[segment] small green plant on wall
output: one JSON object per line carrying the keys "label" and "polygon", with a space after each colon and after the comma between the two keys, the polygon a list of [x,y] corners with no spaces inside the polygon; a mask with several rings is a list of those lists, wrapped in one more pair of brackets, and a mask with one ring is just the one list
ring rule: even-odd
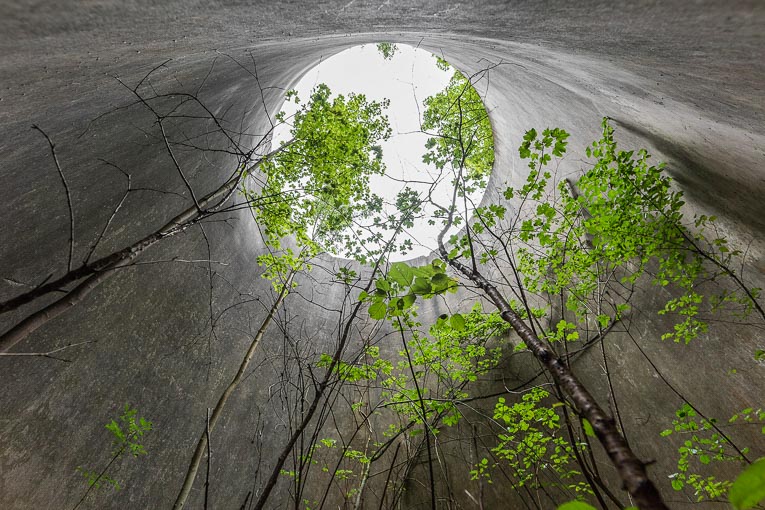
{"label": "small green plant on wall", "polygon": [[104,426],[113,436],[112,442],[111,459],[102,469],[90,470],[82,466],[78,466],[76,471],[80,473],[86,481],[88,489],[74,508],[79,507],[93,489],[99,489],[104,486],[109,486],[117,492],[123,487],[119,481],[110,475],[110,470],[117,460],[127,455],[138,457],[147,453],[142,441],[145,434],[153,429],[153,423],[142,417],[138,417],[138,410],[125,403],[123,411],[118,420],[113,419]]}

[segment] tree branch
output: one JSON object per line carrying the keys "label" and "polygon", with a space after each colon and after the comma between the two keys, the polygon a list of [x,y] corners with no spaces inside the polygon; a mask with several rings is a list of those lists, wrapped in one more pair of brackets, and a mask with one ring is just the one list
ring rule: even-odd
{"label": "tree branch", "polygon": [[260,343],[278,308],[289,291],[295,273],[291,272],[275,302],[264,319],[259,329],[253,339],[243,359],[237,372],[218,400],[210,418],[206,429],[199,438],[180,491],[173,506],[173,510],[179,510],[183,508],[189,496],[201,462],[202,457],[209,443],[209,434],[215,427],[229,398],[241,381]]}
{"label": "tree branch", "polygon": [[55,353],[74,347],[86,344],[95,343],[98,341],[96,340],[91,340],[72,344],[68,344],[62,347],[45,352],[15,353],[0,353],[0,357],[24,356],[29,357],[45,357],[65,362],[71,362],[71,360],[66,359],[53,356]]}
{"label": "tree branch", "polygon": [[69,215],[69,252],[67,266],[67,272],[71,272],[72,268],[74,235],[74,216],[70,191],[66,180],[60,165],[58,159],[55,149],[55,145],[45,131],[36,125],[32,125],[32,129],[39,131],[43,135],[47,141],[58,173],[65,191]]}

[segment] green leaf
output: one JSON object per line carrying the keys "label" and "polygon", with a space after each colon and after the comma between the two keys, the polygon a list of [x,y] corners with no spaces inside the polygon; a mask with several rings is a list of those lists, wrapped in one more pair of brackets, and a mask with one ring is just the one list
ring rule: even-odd
{"label": "green leaf", "polygon": [[388,282],[382,278],[376,280],[375,284],[377,289],[379,290],[387,293],[391,290],[390,286]]}
{"label": "green leaf", "polygon": [[677,479],[673,479],[671,483],[672,486],[675,491],[680,491],[682,490],[684,486],[684,482],[681,480]]}
{"label": "green leaf", "polygon": [[765,499],[765,457],[762,457],[745,469],[736,479],[730,489],[729,494],[729,500],[737,510],[746,510],[752,508]]}
{"label": "green leaf", "polygon": [[371,318],[375,320],[381,320],[385,317],[387,309],[386,305],[382,301],[377,301],[370,306],[368,311]]}
{"label": "green leaf", "polygon": [[592,437],[596,437],[593,427],[587,419],[583,419],[582,422],[584,431],[587,436]]}
{"label": "green leaf", "polygon": [[405,263],[401,262],[395,262],[391,267],[388,276],[402,287],[406,287],[410,286],[414,277],[414,273],[411,267]]}
{"label": "green leaf", "polygon": [[431,266],[435,272],[445,272],[446,267],[446,263],[443,261],[439,259],[435,259],[431,261]]}
{"label": "green leaf", "polygon": [[572,501],[563,504],[559,506],[557,510],[596,510],[594,507],[587,503],[580,501]]}
{"label": "green leaf", "polygon": [[755,361],[758,361],[765,360],[765,350],[759,349],[757,350],[756,351],[754,357]]}
{"label": "green leaf", "polygon": [[414,304],[416,300],[416,296],[413,294],[408,294],[402,298],[404,302],[404,308],[409,308]]}
{"label": "green leaf", "polygon": [[450,280],[450,278],[444,273],[436,273],[436,274],[432,276],[431,281],[434,285],[439,286],[443,286],[448,284]]}
{"label": "green leaf", "polygon": [[460,314],[453,314],[450,319],[450,324],[452,328],[459,331],[464,330],[465,326],[465,321],[464,317]]}
{"label": "green leaf", "polygon": [[425,278],[420,277],[416,277],[412,286],[411,291],[415,294],[427,294],[431,293],[432,288],[429,280]]}

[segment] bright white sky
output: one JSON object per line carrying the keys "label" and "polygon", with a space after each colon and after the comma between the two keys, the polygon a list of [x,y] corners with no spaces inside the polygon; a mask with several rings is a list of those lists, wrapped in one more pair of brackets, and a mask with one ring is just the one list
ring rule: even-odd
{"label": "bright white sky", "polygon": [[[435,167],[422,162],[427,135],[419,132],[424,99],[443,90],[453,74],[453,70],[443,71],[436,66],[436,58],[430,52],[401,44],[392,59],[385,60],[374,43],[354,47],[328,58],[306,73],[295,87],[302,103],[310,97],[310,91],[319,83],[326,83],[333,93],[346,95],[351,92],[363,94],[370,100],[390,99],[390,107],[386,110],[393,133],[390,139],[382,144],[386,175],[372,177],[371,190],[382,197],[386,205],[384,209],[387,214],[396,213],[395,202],[396,194],[406,186],[402,180],[433,182],[437,175]],[[405,255],[393,254],[391,260],[405,260],[421,255],[427,255],[437,247],[436,238],[441,228],[440,223],[430,227],[427,222],[433,210],[426,210],[425,219],[416,222],[414,227],[404,234],[412,239],[413,250]],[[437,202],[446,205],[451,201],[452,186],[447,178],[435,191],[432,197]],[[288,139],[290,126],[282,125],[274,132],[274,146]],[[283,109],[288,119],[297,109],[297,105],[291,102],[284,105]],[[407,186],[421,193],[427,193],[428,185],[411,183]],[[399,237],[400,243],[407,237]]]}

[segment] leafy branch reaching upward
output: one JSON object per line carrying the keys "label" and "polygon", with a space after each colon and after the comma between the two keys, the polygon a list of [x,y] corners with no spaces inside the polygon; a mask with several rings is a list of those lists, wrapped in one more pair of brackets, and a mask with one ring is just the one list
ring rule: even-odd
{"label": "leafy branch reaching upward", "polygon": [[[626,488],[641,508],[665,508],[660,496],[645,472],[645,465],[635,456],[613,419],[605,413],[556,352],[555,342],[567,351],[567,344],[580,338],[579,331],[597,330],[602,338],[603,331],[629,311],[635,283],[647,281],[659,287],[674,285],[677,297],[668,298],[659,314],[675,313],[681,320],[661,338],[686,343],[707,330],[707,323],[700,318],[703,302],[710,313],[725,304],[742,305],[744,315],[759,309],[758,290],[746,287],[740,278],[732,278],[740,293],[724,290],[720,295],[703,293],[699,286],[737,275],[727,266],[737,252],[729,250],[724,239],[691,235],[682,222],[682,194],[672,188],[670,179],[662,172],[662,166],[651,166],[647,152],[618,151],[608,119],[603,121],[603,137],[586,152],[597,161],[573,184],[568,181],[557,182],[548,164],[565,153],[568,134],[559,129],[528,130],[519,150],[521,157],[529,160],[529,172],[526,184],[517,189],[507,188],[503,194],[517,212],[514,219],[505,218],[509,207],[498,203],[476,209],[477,219],[460,234],[451,237],[448,250],[442,236],[451,225],[454,211],[449,211],[439,243],[442,260],[484,291],[519,335],[525,347],[533,353],[604,446],[625,483]],[[562,318],[568,312],[574,321],[558,320],[552,331],[522,315],[513,309],[498,286],[488,278],[487,262],[493,262],[500,273],[505,263],[513,268],[514,280],[506,280],[511,291],[529,307],[528,295],[560,297]],[[463,163],[451,163],[460,170],[455,181],[455,197],[459,197],[469,185],[460,182],[471,174],[464,166],[467,156],[456,153]],[[710,218],[697,219],[696,226],[710,226]],[[554,309],[549,305],[544,315],[552,315]],[[540,337],[535,331],[538,327],[545,333]],[[507,259],[498,261],[499,254],[504,253]],[[456,117],[446,109],[444,115]],[[470,146],[464,140],[459,147]]]}
{"label": "leafy branch reaching upward", "polygon": [[[612,280],[615,284],[630,285],[647,276],[653,285],[661,287],[674,286],[680,295],[667,300],[659,314],[673,314],[681,320],[661,338],[686,343],[707,331],[708,325],[699,317],[704,308],[712,312],[725,304],[744,306],[740,312],[745,316],[759,307],[756,299],[760,289],[748,288],[737,278],[738,291],[723,290],[720,294],[702,293],[698,283],[723,279],[735,274],[730,267],[731,257],[741,254],[729,249],[724,238],[705,239],[701,233],[695,235],[696,244],[689,244],[692,235],[683,224],[682,193],[671,188],[671,180],[663,171],[663,165],[651,165],[647,151],[621,151],[617,149],[612,128],[604,118],[602,139],[587,148],[587,155],[595,159],[595,164],[578,179],[574,187],[567,181],[559,182],[556,202],[544,198],[552,175],[545,168],[552,156],[560,157],[564,148],[558,145],[568,135],[556,130],[548,131],[556,142],[549,153],[541,151],[535,130],[528,131],[521,149],[521,156],[529,159],[531,170],[527,184],[518,190],[507,188],[505,197],[516,195],[536,208],[535,214],[521,222],[518,237],[528,245],[519,247],[519,269],[524,274],[523,283],[527,291],[566,296],[566,307],[582,322],[593,314],[592,300],[605,291],[603,283]],[[615,315],[623,314],[629,307],[629,303],[611,300]],[[602,309],[594,317],[604,328],[612,319]],[[703,216],[694,220],[697,227],[711,227],[714,219]],[[703,248],[699,244],[703,241],[708,245]]]}
{"label": "leafy branch reaching upward", "polygon": [[[617,469],[628,491],[641,508],[666,508],[658,491],[647,475],[644,462],[639,461],[613,421],[555,352],[513,308],[497,287],[484,275],[477,262],[475,234],[469,226],[464,235],[452,237],[454,249],[447,250],[443,237],[453,223],[459,196],[464,196],[471,187],[471,181],[482,177],[471,166],[471,147],[479,145],[486,137],[476,125],[464,129],[467,116],[461,107],[453,108],[454,101],[430,101],[426,118],[436,119],[441,129],[439,142],[429,142],[431,148],[438,148],[428,156],[442,166],[450,163],[455,173],[452,206],[445,212],[444,227],[438,239],[440,256],[451,267],[482,290],[498,309],[503,319],[510,323],[525,344],[552,377],[557,387],[572,401],[575,411],[589,423]],[[632,260],[636,254],[628,245],[598,238],[591,244],[601,249],[589,259],[590,251],[583,249],[585,234],[592,237],[612,232],[612,226],[602,226],[599,231],[597,220],[581,220],[582,203],[575,201],[554,206],[541,200],[552,174],[544,169],[553,156],[560,157],[565,150],[568,134],[558,129],[546,129],[539,138],[534,130],[527,132],[520,150],[521,157],[530,159],[530,172],[526,186],[519,190],[524,204],[529,200],[539,202],[534,217],[521,223],[520,239],[525,242],[535,241],[542,251],[528,249],[521,253],[522,270],[536,270],[522,280],[516,278],[515,285],[556,295],[571,283],[575,288],[567,305],[579,317],[586,316],[587,309],[578,307],[576,301],[583,291],[593,291],[592,282],[599,283],[598,274],[591,269],[596,260],[609,253]],[[609,145],[610,151],[599,152],[600,159],[594,170],[609,168],[614,145]],[[494,215],[492,226],[497,225],[503,218],[506,208],[488,209],[489,215]],[[614,195],[600,188],[586,195],[591,198]],[[482,263],[499,253],[495,250],[484,254],[490,258],[477,257]],[[631,210],[633,220],[639,222],[646,218]],[[669,205],[676,206],[680,200],[669,194]],[[510,188],[504,194],[506,199],[512,199],[516,192]],[[487,227],[486,221],[481,217],[479,232]],[[632,161],[632,154],[625,154],[620,161]],[[592,182],[602,182],[603,175],[596,175]],[[469,258],[469,266],[459,261],[460,257]],[[578,223],[582,231],[571,233]],[[557,214],[556,206],[564,211],[562,215]],[[461,106],[459,93],[456,104]],[[604,139],[608,145],[608,131]],[[659,179],[659,187],[665,183]],[[618,217],[613,222],[620,224]]]}

